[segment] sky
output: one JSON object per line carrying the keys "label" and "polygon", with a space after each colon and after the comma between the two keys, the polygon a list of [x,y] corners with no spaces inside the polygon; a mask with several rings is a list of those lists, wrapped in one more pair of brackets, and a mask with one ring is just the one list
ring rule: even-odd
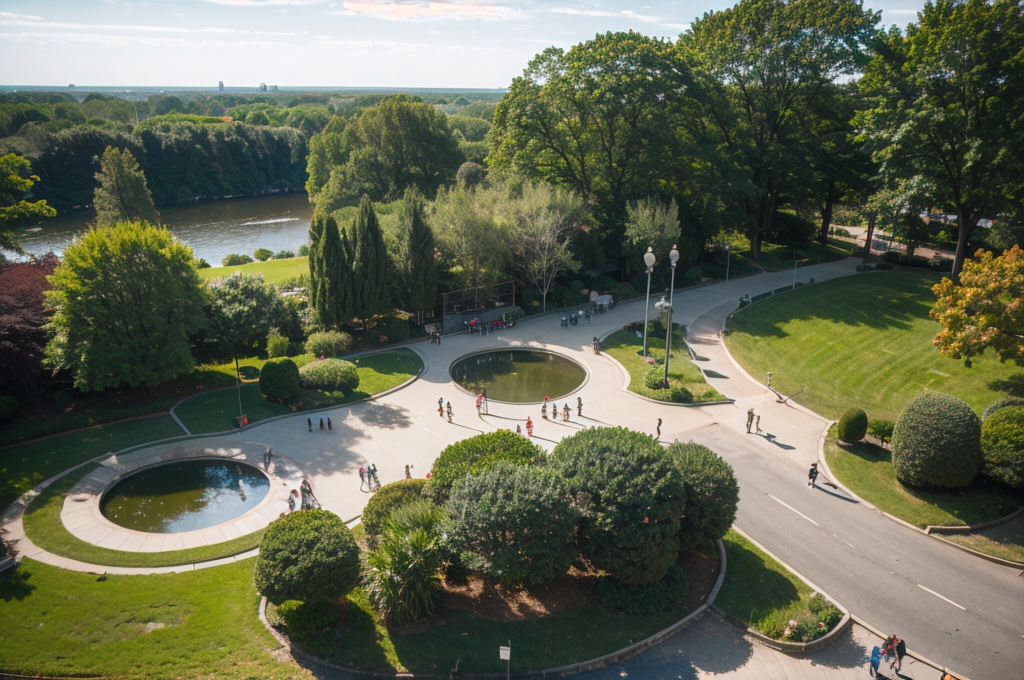
{"label": "sky", "polygon": [[[532,57],[550,45],[567,48],[603,32],[634,30],[653,36],[674,38],[687,29],[690,21],[710,10],[721,10],[734,3],[721,0],[629,1],[574,2],[567,0],[203,0],[0,0],[0,86],[31,85],[215,87],[220,80],[228,87],[256,87],[260,83],[290,87],[501,88],[520,75]],[[866,6],[883,11],[882,23],[904,25],[915,20],[924,0],[865,0]]]}

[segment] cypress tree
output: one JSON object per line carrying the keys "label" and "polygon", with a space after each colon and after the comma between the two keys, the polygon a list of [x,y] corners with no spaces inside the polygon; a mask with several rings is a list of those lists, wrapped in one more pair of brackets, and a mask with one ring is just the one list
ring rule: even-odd
{"label": "cypress tree", "polygon": [[406,303],[415,311],[422,322],[422,311],[433,308],[436,299],[438,279],[435,254],[435,243],[432,231],[424,220],[422,195],[414,189],[408,189],[405,194],[402,218],[407,240],[406,265],[408,274],[407,279],[408,290]]}
{"label": "cypress tree", "polygon": [[322,248],[324,233],[325,220],[322,215],[315,212],[310,223],[309,234],[310,246],[309,250],[308,261],[310,279],[309,302],[318,319],[323,320],[325,315],[326,304],[326,276]]}
{"label": "cypress tree", "polygon": [[321,325],[331,329],[351,318],[347,313],[348,303],[349,259],[335,220],[332,216],[315,215],[311,223],[310,232],[311,245],[309,258],[311,285],[310,301]]}
{"label": "cypress tree", "polygon": [[359,211],[354,224],[351,241],[353,266],[351,284],[349,288],[354,294],[351,303],[351,315],[363,320],[365,326],[374,316],[389,313],[392,308],[388,286],[389,266],[386,248],[381,230],[371,202],[368,196],[364,195],[360,202]]}

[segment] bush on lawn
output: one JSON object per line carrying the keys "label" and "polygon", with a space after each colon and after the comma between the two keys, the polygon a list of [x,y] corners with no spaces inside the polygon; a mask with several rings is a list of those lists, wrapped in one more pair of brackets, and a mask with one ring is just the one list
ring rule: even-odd
{"label": "bush on lawn", "polygon": [[867,433],[868,425],[868,419],[867,415],[863,409],[854,407],[849,409],[843,413],[839,421],[836,429],[836,433],[839,440],[846,443],[853,443],[861,441]]}
{"label": "bush on lawn", "polygon": [[498,431],[474,436],[446,447],[434,462],[428,487],[428,493],[439,503],[445,502],[453,485],[468,473],[478,473],[502,460],[516,465],[539,465],[545,460],[544,450],[529,441],[526,437],[507,431]]}
{"label": "bush on lawn", "polygon": [[253,262],[253,259],[247,255],[234,254],[230,254],[223,258],[222,259],[222,266],[234,266],[246,264]]}
{"label": "bush on lawn", "polygon": [[276,605],[288,600],[300,600],[307,603],[327,599],[335,599],[345,596],[358,584],[360,567],[358,547],[349,529],[337,515],[324,510],[305,510],[291,513],[271,523],[261,541],[254,574],[257,590]]}
{"label": "bush on lawn", "polygon": [[383,531],[394,512],[399,508],[424,498],[424,492],[428,479],[404,479],[386,485],[370,497],[363,511],[361,520],[369,541],[374,542]]}
{"label": "bush on lawn", "polygon": [[451,549],[458,554],[469,553],[482,565],[482,572],[490,580],[512,589],[548,582],[566,573],[577,554],[574,538],[578,514],[562,491],[557,474],[544,468],[519,466],[506,462],[499,462],[479,473],[466,475],[453,486],[446,508],[447,519],[445,533]]}
{"label": "bush on lawn", "polygon": [[597,567],[623,583],[630,585],[650,584],[662,579],[676,560],[679,550],[680,519],[686,508],[685,491],[680,474],[675,465],[653,437],[623,428],[586,429],[562,440],[553,451],[547,462],[564,479],[564,487],[581,514],[577,538],[581,553]]}
{"label": "bush on lawn", "polygon": [[300,385],[300,376],[298,366],[290,358],[276,358],[266,361],[260,372],[259,384],[261,392],[268,398],[280,401],[295,396],[298,392]]}
{"label": "bush on lawn", "polygon": [[982,462],[980,445],[981,421],[968,404],[959,398],[941,393],[927,391],[915,398],[899,417],[894,428],[892,443],[892,462],[898,481],[913,486],[934,486],[954,488],[968,485],[978,473]]}
{"label": "bush on lawn", "polygon": [[276,328],[272,328],[268,334],[267,341],[267,357],[274,358],[284,357],[288,355],[289,341],[287,337],[282,336]]}
{"label": "bush on lawn", "polygon": [[688,577],[684,569],[673,563],[663,579],[651,584],[635,585],[627,585],[607,576],[599,578],[595,586],[595,591],[605,607],[628,614],[645,615],[657,613],[671,608],[685,599],[689,588]]}
{"label": "bush on lawn", "polygon": [[645,378],[645,387],[652,390],[660,390],[665,389],[664,370],[662,367],[654,366],[647,374]]}
{"label": "bush on lawn", "polygon": [[352,338],[349,334],[337,331],[328,331],[324,332],[317,332],[310,334],[305,344],[306,353],[311,354],[316,357],[332,358],[345,352],[350,346],[352,342]]}
{"label": "bush on lawn", "polygon": [[998,410],[985,420],[981,429],[981,445],[983,457],[983,472],[986,476],[1004,483],[1014,488],[1024,488],[1024,406],[1008,406]]}
{"label": "bush on lawn", "polygon": [[0,423],[6,422],[12,419],[20,406],[19,400],[14,397],[5,395],[0,395]]}
{"label": "bush on lawn", "polygon": [[324,391],[341,391],[348,397],[359,385],[359,377],[357,369],[353,363],[338,359],[324,359],[311,362],[299,369],[300,383],[303,388]]}
{"label": "bush on lawn", "polygon": [[710,448],[691,441],[685,444],[676,443],[668,447],[667,452],[675,463],[681,475],[685,493],[685,507],[680,526],[680,543],[683,550],[695,548],[723,537],[734,522],[739,499],[739,487],[731,466]]}
{"label": "bush on lawn", "polygon": [[1011,397],[1009,398],[1003,399],[992,404],[983,411],[982,416],[982,422],[986,420],[997,411],[1008,406],[1024,406],[1024,398]]}
{"label": "bush on lawn", "polygon": [[875,437],[881,441],[883,445],[891,441],[894,428],[894,422],[887,420],[869,420],[868,424],[867,433]]}
{"label": "bush on lawn", "polygon": [[273,257],[273,252],[268,249],[264,248],[258,248],[254,253],[255,259],[261,262],[267,261]]}
{"label": "bush on lawn", "polygon": [[337,606],[331,601],[318,601],[307,604],[298,600],[287,600],[277,607],[277,612],[284,623],[289,635],[294,639],[301,640],[309,637],[336,624],[339,618],[339,612]]}
{"label": "bush on lawn", "polygon": [[402,627],[432,613],[439,588],[442,557],[438,536],[437,525],[440,515],[439,510],[423,500],[399,509],[387,522],[375,546],[367,553],[365,579],[367,593],[371,602],[385,622]]}

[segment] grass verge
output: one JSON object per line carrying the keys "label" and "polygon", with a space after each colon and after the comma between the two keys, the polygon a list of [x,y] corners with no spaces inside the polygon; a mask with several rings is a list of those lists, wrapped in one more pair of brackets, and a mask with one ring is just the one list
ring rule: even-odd
{"label": "grass verge", "polygon": [[[841,612],[821,596],[812,597],[813,591],[808,585],[736,532],[730,530],[724,539],[728,565],[723,586],[715,602],[730,617],[746,626],[752,627],[774,639],[805,642],[821,637],[841,620]],[[797,621],[797,626],[790,626],[790,621]]]}
{"label": "grass verge", "polygon": [[838,419],[845,410],[855,405],[864,409],[872,419],[896,420],[903,408],[924,388],[962,397],[979,413],[1012,387],[1011,369],[990,354],[973,359],[970,369],[961,362],[943,356],[930,344],[941,326],[927,316],[935,299],[929,288],[941,278],[936,274],[903,270],[846,277],[809,286],[759,302],[731,316],[726,338],[730,352],[751,375],[762,376],[771,370],[775,387],[803,405],[831,419]]}
{"label": "grass verge", "polygon": [[69,474],[52,484],[28,506],[23,519],[25,531],[30,540],[42,549],[62,556],[92,564],[123,567],[158,567],[178,565],[230,556],[258,547],[265,529],[226,542],[184,550],[153,553],[138,553],[115,550],[99,547],[78,539],[67,530],[61,520],[61,513],[66,495],[77,482],[98,466],[90,465]]}
{"label": "grass verge", "polygon": [[95,676],[125,678],[263,678],[271,680],[312,677],[303,668],[276,660],[269,651],[278,645],[257,619],[258,596],[252,580],[253,560],[182,574],[135,576],[110,575],[99,581],[96,575],[73,572],[25,559],[19,567],[0,574],[0,615],[5,623],[0,664],[6,672],[28,675],[61,676]]}
{"label": "grass verge", "polygon": [[990,482],[979,476],[970,486],[959,489],[915,489],[904,486],[896,478],[891,461],[891,452],[875,445],[863,442],[850,445],[840,445],[834,438],[834,425],[824,445],[826,461],[836,479],[860,497],[884,511],[919,527],[931,525],[964,526],[993,520],[1012,512],[1024,502],[1024,494],[1012,492],[1008,487]]}
{"label": "grass verge", "polygon": [[276,283],[305,274],[309,273],[308,257],[303,256],[299,257],[261,262],[254,262],[243,265],[224,267],[212,267],[198,270],[200,277],[206,281],[229,276],[237,272],[253,275],[262,274],[266,283]]}
{"label": "grass verge", "polygon": [[985,554],[1019,563],[1024,563],[1024,532],[1021,528],[1024,519],[1018,518],[1007,523],[977,532],[965,534],[942,534],[941,537],[952,542]]}
{"label": "grass verge", "polygon": [[[647,364],[642,354],[643,344],[642,338],[637,338],[635,332],[621,330],[610,335],[602,343],[602,350],[623,365],[630,376],[630,391],[649,398],[667,402],[671,402],[670,390],[648,388],[645,383],[645,379],[654,366]],[[673,337],[673,345],[670,362],[670,385],[674,387],[679,386],[689,391],[695,402],[725,401],[726,397],[707,384],[700,369],[692,363],[683,340],[683,330],[675,329]],[[665,345],[664,338],[657,338],[648,333],[648,355],[663,360]],[[663,366],[660,360],[657,365]],[[642,329],[642,323],[638,326]]]}
{"label": "grass verge", "polygon": [[[359,388],[348,396],[341,393],[324,393],[303,389],[297,396],[280,405],[262,398],[257,382],[244,383],[241,388],[242,408],[252,423],[274,416],[350,403],[396,387],[416,375],[422,368],[422,362],[415,352],[403,348],[356,357],[351,361],[356,364],[360,380]],[[234,426],[233,419],[238,413],[238,394],[234,389],[197,395],[183,403],[174,411],[192,433],[211,433],[230,429]],[[261,368],[266,360],[248,359],[243,365]],[[312,356],[292,357],[300,366],[313,360]],[[234,372],[233,363],[229,369]]]}

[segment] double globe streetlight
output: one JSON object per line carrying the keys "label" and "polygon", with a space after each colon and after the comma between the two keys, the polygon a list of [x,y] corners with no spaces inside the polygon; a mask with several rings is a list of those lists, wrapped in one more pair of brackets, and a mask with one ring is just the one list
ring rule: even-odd
{"label": "double globe streetlight", "polygon": [[[674,278],[679,258],[679,253],[675,244],[669,254],[671,273],[671,279],[668,302],[663,298],[655,306],[659,312],[667,316],[665,348],[664,373],[664,385],[668,386],[669,360],[671,350],[672,320],[674,293]],[[646,345],[647,323],[649,306],[650,276],[656,259],[650,247],[644,257],[644,261],[647,266],[648,283],[647,302],[645,309],[644,342],[644,355],[646,358]]]}
{"label": "double globe streetlight", "polygon": [[647,252],[643,255],[643,259],[646,266],[647,282],[647,289],[645,311],[645,317],[643,333],[643,357],[647,358],[647,341],[648,321],[649,317],[651,276],[656,259],[652,251],[652,247],[648,247]]}

